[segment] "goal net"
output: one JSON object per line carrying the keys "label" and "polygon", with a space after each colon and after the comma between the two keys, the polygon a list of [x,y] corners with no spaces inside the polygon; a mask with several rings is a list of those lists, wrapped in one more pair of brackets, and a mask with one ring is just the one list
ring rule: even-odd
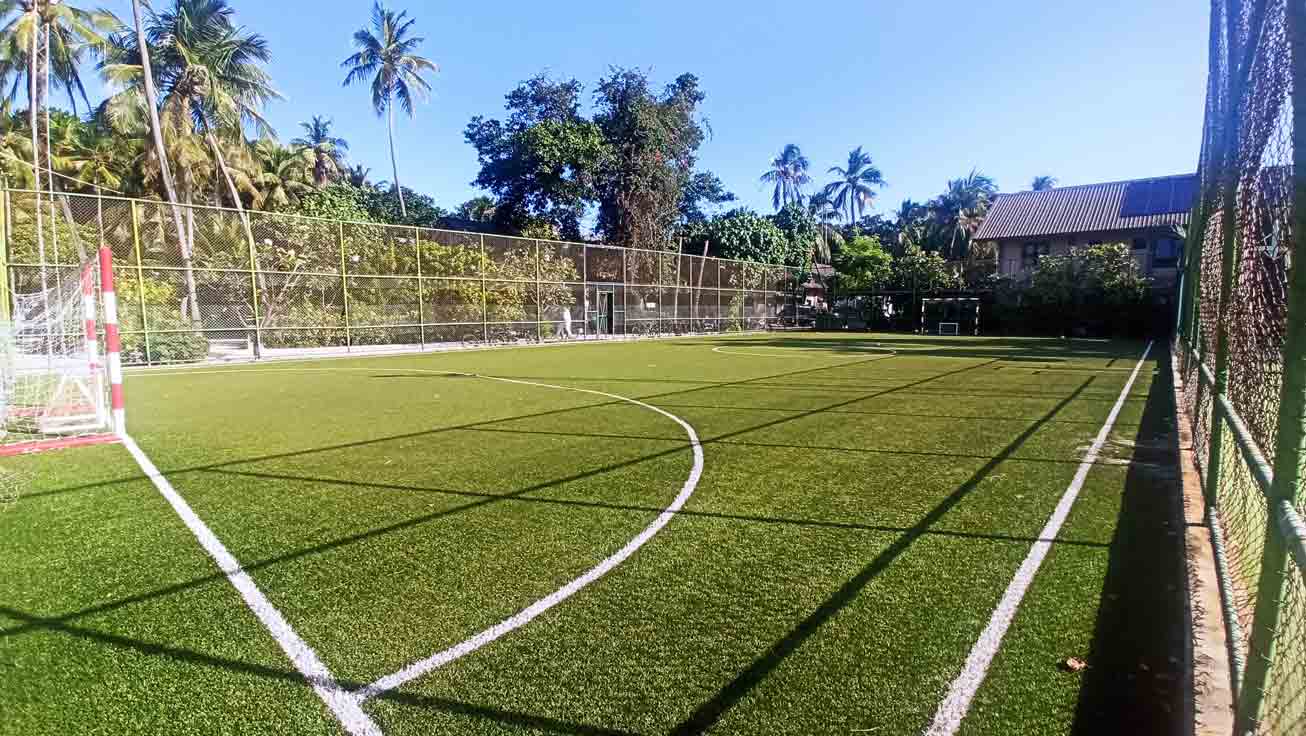
{"label": "goal net", "polygon": [[0,323],[0,454],[14,454],[111,439],[110,392],[99,340],[99,266],[93,259],[75,269],[53,267],[42,274],[42,287],[32,292],[13,295],[8,318]]}
{"label": "goal net", "polygon": [[980,335],[981,301],[977,297],[932,297],[921,300],[920,317],[920,329],[925,334],[936,334],[941,336]]}

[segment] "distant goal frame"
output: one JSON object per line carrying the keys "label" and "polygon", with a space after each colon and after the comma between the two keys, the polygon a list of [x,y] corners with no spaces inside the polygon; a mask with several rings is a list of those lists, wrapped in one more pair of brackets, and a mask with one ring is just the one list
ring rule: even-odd
{"label": "distant goal frame", "polygon": [[[947,297],[924,297],[920,299],[920,333],[925,334],[936,334],[940,336],[961,336],[965,334],[961,329],[963,320],[940,320],[936,330],[931,331],[926,320],[927,308],[930,304],[951,304],[964,305],[973,304],[975,310],[974,324],[970,334],[978,337],[980,333],[983,300],[978,297],[963,297],[949,296]],[[955,325],[955,332],[945,333],[942,325]]]}

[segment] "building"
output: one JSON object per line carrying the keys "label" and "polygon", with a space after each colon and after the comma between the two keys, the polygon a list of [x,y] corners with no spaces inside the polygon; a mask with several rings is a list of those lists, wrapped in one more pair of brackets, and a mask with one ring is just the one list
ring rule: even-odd
{"label": "building", "polygon": [[1073,247],[1104,243],[1129,243],[1143,273],[1152,277],[1159,286],[1174,284],[1182,258],[1183,238],[1198,189],[1197,175],[1189,174],[1164,177],[1066,187],[998,195],[973,239],[997,243],[998,273],[1015,278],[1026,277],[1044,255],[1067,255]]}

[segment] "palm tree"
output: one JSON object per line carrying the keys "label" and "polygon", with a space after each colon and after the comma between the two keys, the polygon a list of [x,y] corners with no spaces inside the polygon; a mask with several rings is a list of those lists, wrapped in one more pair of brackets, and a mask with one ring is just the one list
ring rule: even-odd
{"label": "palm tree", "polygon": [[371,169],[359,163],[344,170],[344,175],[352,187],[365,188],[372,186],[368,178]]}
{"label": "palm tree", "polygon": [[[982,223],[997,191],[997,186],[994,180],[973,168],[966,177],[948,181],[948,190],[933,203],[936,214],[941,223],[952,232],[947,255],[952,259],[964,258],[969,248],[970,239]],[[960,247],[957,240],[960,235]]]}
{"label": "palm tree", "polygon": [[393,186],[398,197],[402,216],[407,217],[402,187],[399,180],[394,141],[394,106],[396,99],[410,118],[413,114],[415,98],[421,100],[429,96],[430,84],[420,75],[425,71],[438,72],[438,67],[431,61],[414,53],[425,38],[408,36],[416,19],[407,19],[407,11],[397,13],[387,9],[378,1],[374,4],[371,29],[359,29],[352,37],[358,51],[341,63],[349,71],[342,85],[346,86],[371,79],[372,105],[378,116],[386,115],[393,175]]}
{"label": "palm tree", "polygon": [[818,236],[815,242],[811,256],[814,262],[823,263],[831,262],[834,250],[843,245],[843,238],[835,224],[841,215],[833,205],[825,192],[821,191],[813,194],[808,201],[808,212],[818,222]]}
{"label": "palm tree", "polygon": [[803,189],[811,180],[807,173],[810,161],[801,153],[800,147],[792,143],[784,146],[782,153],[773,159],[770,169],[761,175],[760,182],[774,184],[773,197],[773,208],[777,211],[791,202],[802,204],[804,197]]}
{"label": "palm tree", "polygon": [[1034,177],[1031,183],[1031,191],[1044,191],[1052,189],[1057,185],[1058,181],[1056,177],[1049,175],[1039,175]]}
{"label": "palm tree", "polygon": [[313,171],[313,185],[319,188],[326,186],[331,180],[340,176],[345,165],[344,159],[349,147],[345,139],[332,136],[330,132],[333,120],[314,115],[310,121],[300,123],[304,136],[294,139],[291,145],[299,147],[312,163]]}
{"label": "palm tree", "polygon": [[[37,88],[43,88],[48,65],[51,85],[64,90],[75,115],[79,97],[86,106],[90,106],[80,74],[80,69],[87,56],[100,56],[104,50],[108,35],[123,30],[123,23],[109,11],[101,9],[90,11],[79,8],[65,0],[0,0],[0,19],[19,11],[0,31],[0,78],[13,79],[7,98],[14,100],[21,86],[25,86],[30,94],[33,80],[40,82]],[[37,98],[43,97],[42,89],[37,89]],[[37,52],[34,58],[31,52],[34,44]],[[38,112],[43,111],[43,105],[37,104]],[[37,68],[32,68],[32,60],[37,62]]]}
{"label": "palm tree", "polygon": [[849,224],[855,223],[867,205],[875,198],[874,187],[882,187],[885,183],[880,170],[874,166],[871,156],[863,152],[862,146],[850,151],[846,169],[837,166],[829,168],[828,173],[834,174],[839,178],[825,187],[823,191],[835,208],[842,211],[846,210]]}
{"label": "palm tree", "polygon": [[257,191],[254,202],[254,208],[262,210],[285,208],[297,202],[300,195],[311,191],[313,187],[308,182],[307,163],[302,155],[294,149],[285,147],[270,139],[262,139],[255,146],[254,152],[259,164],[259,172],[255,175],[253,183]]}

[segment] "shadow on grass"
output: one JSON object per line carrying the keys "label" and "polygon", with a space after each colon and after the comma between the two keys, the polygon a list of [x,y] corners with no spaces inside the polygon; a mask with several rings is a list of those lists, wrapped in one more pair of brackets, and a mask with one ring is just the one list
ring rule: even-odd
{"label": "shadow on grass", "polygon": [[[759,339],[702,339],[691,342],[667,343],[676,347],[732,346],[742,348],[778,348],[819,349],[837,353],[866,354],[871,352],[870,347],[885,348],[910,350],[909,356],[953,358],[996,358],[1013,362],[1043,362],[1060,363],[1076,359],[1117,359],[1134,350],[1133,342],[1123,351],[1124,343],[1105,343],[1029,338],[997,338],[969,337],[951,338],[892,336],[868,333],[854,336],[849,332],[849,337],[770,337]],[[822,333],[807,333],[814,336]]]}
{"label": "shadow on grass", "polygon": [[1091,384],[1095,379],[1090,377],[1042,417],[1035,421],[942,501],[832,594],[806,618],[729,682],[712,698],[701,705],[674,729],[675,734],[699,734],[712,728],[725,713],[761,683],[808,639],[855,598],[876,577],[885,570],[920,537],[924,535],[955,506],[978,487],[979,483]]}
{"label": "shadow on grass", "polygon": [[[39,617],[5,606],[0,606],[0,612],[35,628],[44,629],[118,649],[127,649],[154,657],[161,657],[191,665],[204,666],[274,680],[286,681],[298,684],[307,682],[302,674],[296,671],[212,655],[188,649],[142,640],[65,623],[61,620]],[[392,690],[377,695],[376,699],[424,709],[480,718],[516,727],[536,729],[548,732],[581,736],[626,736],[629,732],[570,722],[544,716],[477,705],[449,699],[418,695]],[[355,692],[370,683],[337,680],[336,685]]]}
{"label": "shadow on grass", "polygon": [[1108,566],[1086,670],[1081,685],[1073,732],[1079,734],[1135,733],[1176,734],[1183,732],[1185,687],[1184,642],[1187,635],[1183,583],[1185,572],[1182,548],[1182,528],[1175,512],[1180,486],[1180,453],[1168,350],[1159,353],[1157,378],[1152,382],[1127,473],[1122,503],[1110,548]]}
{"label": "shadow on grass", "polygon": [[[674,447],[526,487],[508,493],[479,496],[465,504],[368,530],[274,557],[242,565],[242,570],[253,571],[291,560],[317,554],[376,537],[416,527],[443,518],[494,503],[513,500],[533,492],[592,477],[647,461],[687,451],[688,446],[682,443]],[[869,398],[956,375],[988,365],[981,363],[938,374],[899,387],[859,396],[824,407],[804,411],[741,429],[715,438],[719,441],[815,415]],[[73,612],[51,620],[66,621],[181,591],[223,578],[223,573],[215,574]],[[174,470],[163,471],[165,475],[200,471],[221,472],[231,466],[273,459],[303,456],[330,449],[363,446],[395,438],[391,437],[309,450],[291,452]],[[443,432],[493,424],[509,420],[499,419],[437,430],[405,434],[398,437],[425,436]],[[0,638],[14,635],[30,629],[30,624],[0,631]],[[523,416],[516,419],[560,414],[578,408],[572,407]],[[121,482],[107,481],[86,486],[91,487]],[[598,405],[626,403],[616,401]]]}

